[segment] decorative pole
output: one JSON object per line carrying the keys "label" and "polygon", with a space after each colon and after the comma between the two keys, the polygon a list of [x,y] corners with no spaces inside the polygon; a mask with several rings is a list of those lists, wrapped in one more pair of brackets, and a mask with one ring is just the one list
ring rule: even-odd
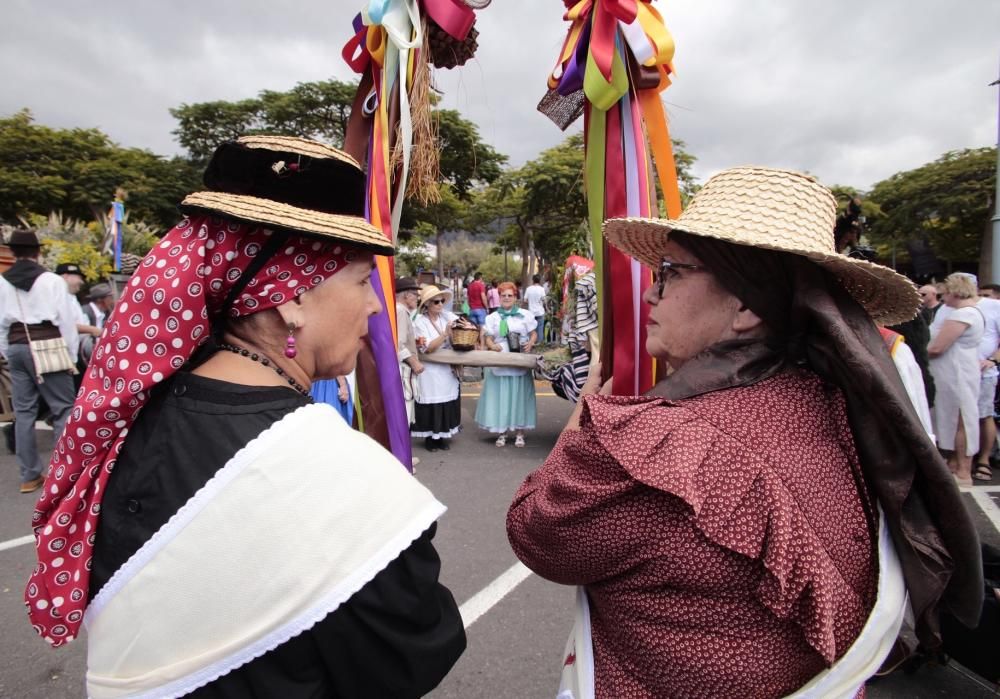
{"label": "decorative pole", "polygon": [[121,271],[121,261],[123,244],[124,230],[123,226],[125,213],[124,200],[124,194],[119,190],[116,193],[108,213],[108,239],[112,249],[114,262],[113,267],[114,271],[120,273]]}
{"label": "decorative pole", "polygon": [[[1000,89],[998,89],[998,127],[997,150],[997,162],[996,183],[994,197],[994,215],[991,220],[992,226],[991,282],[996,283],[1000,276]],[[989,85],[994,87],[1000,85],[1000,78]]]}
{"label": "decorative pole", "polygon": [[650,0],[564,0],[569,29],[554,70],[548,78],[548,92],[537,107],[563,129],[584,115],[586,191],[598,289],[598,303],[601,332],[601,358],[605,375],[613,375],[613,393],[637,396],[654,384],[658,369],[645,350],[645,322],[649,310],[641,300],[641,293],[652,283],[652,275],[635,260],[606,245],[601,231],[604,220],[615,217],[647,217],[660,215],[656,195],[657,177],[663,194],[667,216],[674,218],[680,214],[681,204],[671,140],[660,95],[670,84],[675,43]]}
{"label": "decorative pole", "polygon": [[[361,76],[348,124],[344,148],[367,167],[366,218],[396,244],[404,198],[408,196],[424,203],[439,202],[437,138],[431,116],[429,63],[448,68],[464,64],[476,50],[475,10],[489,5],[489,0],[370,0],[353,22],[354,34],[341,52],[348,65]],[[371,280],[386,310],[369,321],[369,341],[358,362],[359,427],[390,449],[407,468],[412,468],[409,431],[396,352],[394,273],[392,259],[378,256]]]}

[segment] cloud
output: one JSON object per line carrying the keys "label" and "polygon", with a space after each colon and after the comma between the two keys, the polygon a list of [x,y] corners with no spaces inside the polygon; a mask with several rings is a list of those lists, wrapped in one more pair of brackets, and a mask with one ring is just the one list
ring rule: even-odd
{"label": "cloud", "polygon": [[[656,3],[677,43],[675,84],[664,94],[673,132],[698,159],[694,173],[703,178],[724,167],[748,162],[808,170],[825,182],[865,188],[894,172],[919,166],[952,149],[990,145],[996,140],[997,90],[986,85],[997,77],[1000,4],[993,0],[946,3],[917,0],[769,3],[740,0],[675,0]],[[354,78],[339,55],[361,1],[278,3],[250,0],[243,2],[102,3],[100,14],[87,4],[55,0],[44,3],[16,2],[5,7],[0,49],[0,74],[4,75],[0,115],[30,107],[40,123],[61,127],[99,127],[120,143],[166,154],[179,153],[168,109],[183,103],[252,97],[263,89],[286,90],[301,81]],[[565,34],[562,4],[553,0],[498,0],[480,13],[478,57],[461,69],[435,72],[445,107],[456,109],[479,126],[481,136],[519,165],[567,137],[535,109]]]}

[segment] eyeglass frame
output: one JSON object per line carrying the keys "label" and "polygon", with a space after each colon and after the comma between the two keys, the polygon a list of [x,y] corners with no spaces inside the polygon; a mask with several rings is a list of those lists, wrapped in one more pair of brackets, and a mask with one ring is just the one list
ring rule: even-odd
{"label": "eyeglass frame", "polygon": [[446,303],[444,298],[434,298],[428,301],[428,305],[433,305],[442,304]]}
{"label": "eyeglass frame", "polygon": [[656,275],[655,282],[657,286],[657,298],[662,299],[664,291],[667,285],[667,273],[672,270],[707,271],[706,266],[687,263],[672,262],[664,258],[661,260],[659,269]]}

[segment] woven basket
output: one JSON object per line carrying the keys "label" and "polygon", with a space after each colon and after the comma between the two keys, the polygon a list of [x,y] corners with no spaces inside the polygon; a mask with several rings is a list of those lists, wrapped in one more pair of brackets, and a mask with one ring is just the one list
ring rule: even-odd
{"label": "woven basket", "polygon": [[474,349],[479,337],[479,333],[478,329],[469,329],[456,327],[451,330],[451,344],[453,349],[457,351],[469,351]]}

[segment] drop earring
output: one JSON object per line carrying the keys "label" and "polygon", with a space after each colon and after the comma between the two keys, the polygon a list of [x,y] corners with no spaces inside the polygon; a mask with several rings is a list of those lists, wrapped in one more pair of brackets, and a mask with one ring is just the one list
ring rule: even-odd
{"label": "drop earring", "polygon": [[296,328],[295,324],[289,323],[288,328],[289,333],[287,339],[284,354],[287,358],[293,359],[297,356],[296,341],[294,335]]}

